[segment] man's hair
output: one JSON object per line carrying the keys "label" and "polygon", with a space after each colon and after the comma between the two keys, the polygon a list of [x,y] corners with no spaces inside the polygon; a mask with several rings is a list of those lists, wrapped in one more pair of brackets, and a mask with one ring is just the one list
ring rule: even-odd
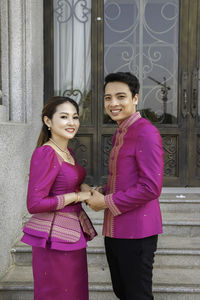
{"label": "man's hair", "polygon": [[112,73],[108,74],[105,78],[104,88],[104,92],[105,92],[105,88],[108,83],[113,82],[122,82],[128,85],[133,97],[137,94],[139,93],[140,85],[139,81],[136,76],[132,74],[129,72],[115,72],[117,73]]}

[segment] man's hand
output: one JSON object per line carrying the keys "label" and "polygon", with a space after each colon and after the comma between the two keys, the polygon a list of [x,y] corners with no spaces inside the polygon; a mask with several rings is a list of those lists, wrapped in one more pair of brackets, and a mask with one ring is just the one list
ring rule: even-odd
{"label": "man's hand", "polygon": [[83,184],[81,184],[80,188],[82,193],[83,192],[90,192],[92,189],[93,188],[88,185],[84,183]]}
{"label": "man's hand", "polygon": [[99,211],[104,209],[107,208],[107,207],[106,203],[104,199],[104,195],[103,195],[97,191],[96,190],[92,190],[91,193],[92,194],[90,198],[86,201],[87,203],[90,207],[91,208],[95,211]]}

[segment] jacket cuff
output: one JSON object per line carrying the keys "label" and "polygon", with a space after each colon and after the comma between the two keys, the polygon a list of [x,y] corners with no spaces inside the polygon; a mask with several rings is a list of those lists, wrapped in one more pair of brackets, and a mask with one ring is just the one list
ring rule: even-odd
{"label": "jacket cuff", "polygon": [[60,210],[60,209],[64,208],[65,204],[64,206],[65,202],[65,199],[63,195],[59,195],[57,196],[56,196],[58,201],[57,205],[56,210]]}
{"label": "jacket cuff", "polygon": [[104,198],[107,205],[109,209],[114,216],[120,215],[121,213],[120,211],[115,204],[113,200],[113,194],[109,194],[104,197]]}

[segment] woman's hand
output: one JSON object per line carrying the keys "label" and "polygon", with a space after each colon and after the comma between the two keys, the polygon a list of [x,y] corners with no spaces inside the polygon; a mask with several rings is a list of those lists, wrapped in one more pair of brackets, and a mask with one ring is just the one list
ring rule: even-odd
{"label": "woman's hand", "polygon": [[82,202],[88,200],[91,196],[91,192],[87,191],[88,192],[82,192],[83,191],[76,193],[77,192],[69,193],[64,195],[65,201],[65,206],[71,204],[71,203],[75,203]]}

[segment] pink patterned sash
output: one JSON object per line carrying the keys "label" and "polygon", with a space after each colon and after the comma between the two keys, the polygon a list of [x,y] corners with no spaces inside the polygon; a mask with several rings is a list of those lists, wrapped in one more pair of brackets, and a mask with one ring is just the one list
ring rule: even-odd
{"label": "pink patterned sash", "polygon": [[80,239],[81,231],[81,227],[82,225],[83,232],[87,235],[89,240],[91,240],[96,236],[96,232],[89,218],[85,212],[81,207],[70,206],[67,212],[60,211],[34,214],[26,223],[23,228],[23,232],[29,234],[33,236],[45,238],[46,240],[50,239],[51,241],[60,242],[64,242],[62,243],[68,242],[72,243],[76,242]]}

